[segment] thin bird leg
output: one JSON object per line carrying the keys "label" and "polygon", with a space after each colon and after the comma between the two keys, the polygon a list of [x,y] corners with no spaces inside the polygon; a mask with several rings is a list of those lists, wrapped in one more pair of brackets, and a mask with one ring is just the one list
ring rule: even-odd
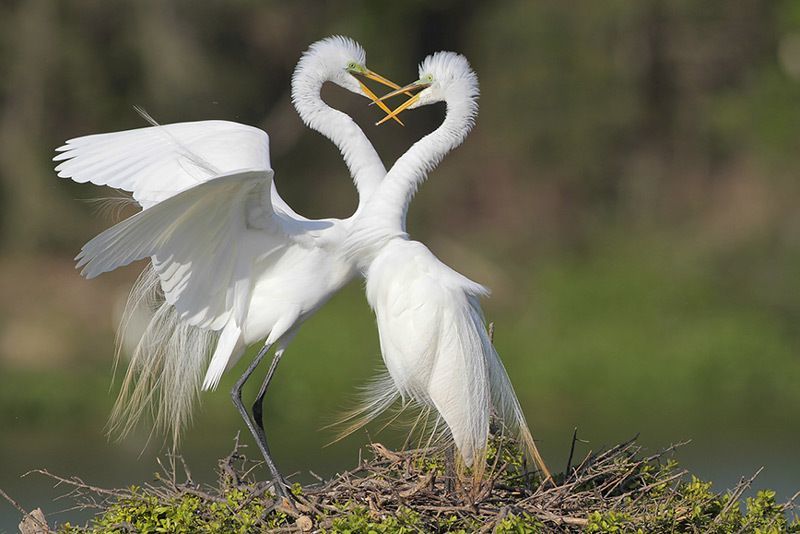
{"label": "thin bird leg", "polygon": [[[270,347],[269,345],[265,345],[251,363],[235,384],[231,391],[231,395],[233,402],[254,438],[262,454],[273,477],[274,487],[276,493],[279,497],[288,498],[287,485],[284,479],[277,469],[271,456],[269,450],[263,431],[255,426],[248,413],[242,401],[242,389],[245,383],[267,353]],[[274,371],[275,360],[269,370]]]}
{"label": "thin bird leg", "polygon": [[[274,355],[267,373],[263,381],[257,397],[252,407],[253,420],[256,422],[256,430],[259,434],[261,440],[266,444],[267,441],[263,423],[263,403],[266,391],[270,383],[279,362],[283,354],[283,349],[278,349]],[[280,475],[277,471],[273,471],[273,476],[280,477]],[[287,483],[284,481],[284,485]]]}
{"label": "thin bird leg", "polygon": [[448,444],[446,447],[444,460],[445,464],[445,492],[449,494],[455,491],[456,472],[455,459],[455,444]]}

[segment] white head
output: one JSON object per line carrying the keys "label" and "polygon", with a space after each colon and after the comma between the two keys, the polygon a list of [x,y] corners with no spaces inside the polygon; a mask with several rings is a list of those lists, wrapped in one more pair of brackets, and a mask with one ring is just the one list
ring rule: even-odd
{"label": "white head", "polygon": [[477,76],[464,56],[451,52],[438,52],[425,58],[419,68],[419,84],[428,86],[418,94],[418,100],[410,105],[411,109],[421,106],[427,105],[442,101],[450,101],[470,99],[477,99],[479,92],[479,88]]}
{"label": "white head", "polygon": [[363,48],[356,42],[349,38],[341,36],[332,36],[313,43],[303,55],[296,70],[309,69],[319,80],[330,81],[352,92],[366,96],[361,89],[359,80],[353,75],[366,70],[366,54]]}
{"label": "white head", "polygon": [[381,102],[377,102],[377,96],[356,76],[361,76],[378,82],[393,89],[398,89],[398,85],[366,67],[366,53],[358,43],[348,37],[332,36],[313,43],[303,55],[298,63],[293,76],[293,97],[297,105],[306,93],[305,89],[318,96],[321,85],[326,81],[330,81],[347,90],[365,97],[377,103],[387,114],[391,111]]}
{"label": "white head", "polygon": [[419,66],[419,80],[383,96],[383,100],[402,93],[410,94],[411,91],[423,89],[410,98],[382,120],[379,124],[395,116],[406,109],[411,109],[444,101],[448,106],[462,104],[470,106],[472,113],[477,113],[477,99],[479,95],[479,86],[477,76],[464,56],[453,52],[438,52],[426,57]]}

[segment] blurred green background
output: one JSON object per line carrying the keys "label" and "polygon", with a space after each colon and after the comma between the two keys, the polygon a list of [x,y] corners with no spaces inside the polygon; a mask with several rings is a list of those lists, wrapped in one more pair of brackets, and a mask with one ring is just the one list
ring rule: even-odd
{"label": "blurred green background", "polygon": [[[142,483],[155,471],[161,441],[147,445],[147,428],[121,443],[109,442],[102,431],[119,383],[111,384],[115,327],[126,294],[141,264],[87,282],[78,276],[71,259],[85,241],[114,222],[80,200],[108,196],[109,191],[57,179],[52,169],[53,149],[71,137],[143,126],[131,106],[140,104],[162,123],[217,118],[260,126],[269,132],[277,185],[290,204],[309,217],[347,216],[357,198],[339,154],[327,140],[303,127],[289,100],[289,79],[297,59],[311,42],[334,33],[349,35],[366,47],[369,67],[401,83],[415,80],[419,60],[441,48],[466,54],[481,79],[479,123],[463,147],[449,156],[421,189],[411,208],[409,230],[452,266],[494,290],[484,309],[497,328],[496,341],[547,460],[555,470],[563,470],[574,426],[585,440],[581,453],[640,434],[649,449],[692,438],[679,457],[688,468],[724,487],[766,465],[755,487],[775,487],[784,498],[800,487],[800,208],[800,3],[793,0],[759,1],[454,2],[261,2],[0,1],[0,377],[0,486],[29,508],[42,505],[48,514],[71,505],[48,500],[64,491],[39,477],[18,478],[23,472],[40,466],[102,485]],[[381,364],[375,329],[360,283],[353,283],[306,324],[288,351],[267,400],[266,417],[273,450],[283,471],[328,474],[353,464],[368,438],[400,445],[398,435],[375,428],[323,449],[334,434],[323,429]],[[207,479],[242,425],[229,401],[232,373],[217,392],[205,394],[183,449],[196,478]],[[389,165],[414,141],[440,123],[443,107],[405,113],[406,128],[371,126],[381,114],[363,100],[336,88],[325,87],[325,100],[356,117]],[[0,530],[16,531],[17,512],[0,502]],[[61,521],[82,516],[74,511],[50,517]]]}

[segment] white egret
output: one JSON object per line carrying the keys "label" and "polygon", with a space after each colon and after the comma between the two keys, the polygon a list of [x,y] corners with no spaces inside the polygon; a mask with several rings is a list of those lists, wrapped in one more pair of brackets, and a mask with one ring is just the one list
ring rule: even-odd
{"label": "white egret", "polygon": [[[357,273],[353,259],[343,254],[342,245],[357,216],[387,171],[360,127],[347,115],[326,105],[319,94],[326,80],[375,101],[375,95],[357,78],[357,74],[394,88],[399,86],[368,69],[364,50],[350,38],[332,37],[312,44],[299,61],[292,80],[292,101],[305,124],[332,140],[341,151],[359,194],[358,208],[351,218],[310,220],[298,215],[280,198],[273,182],[267,134],[260,129],[225,121],[179,123],[77,138],[58,149],[58,176],[130,191],[143,210],[88,241],[76,259],[87,279],[141,259],[152,259],[152,272],[137,283],[129,301],[130,308],[139,305],[153,289],[158,293],[154,316],[133,355],[114,416],[123,434],[145,410],[156,404],[158,422],[172,431],[174,445],[187,420],[212,348],[213,352],[201,389],[215,389],[223,372],[234,364],[249,345],[263,340],[265,344],[231,391],[235,405],[255,439],[274,478],[276,491],[286,496],[286,485],[270,455],[262,421],[262,400],[280,358],[301,324]],[[249,418],[241,398],[242,387],[273,344],[277,348]]]}
{"label": "white egret", "polygon": [[400,399],[434,411],[444,421],[465,465],[473,465],[477,474],[482,470],[493,409],[508,428],[515,430],[530,455],[545,475],[550,476],[533,440],[508,376],[487,332],[479,298],[488,294],[488,289],[470,280],[444,264],[422,243],[411,240],[406,231],[406,216],[409,203],[419,185],[448,152],[462,143],[473,126],[478,109],[478,81],[466,58],[451,52],[440,52],[426,58],[420,65],[418,81],[383,97],[423,88],[383,120],[404,110],[443,101],[447,105],[445,120],[436,130],[419,140],[397,160],[364,207],[348,238],[347,247],[366,277],[367,298],[376,315],[382,352],[388,375],[377,380],[367,391],[364,406],[353,415],[352,431]]}

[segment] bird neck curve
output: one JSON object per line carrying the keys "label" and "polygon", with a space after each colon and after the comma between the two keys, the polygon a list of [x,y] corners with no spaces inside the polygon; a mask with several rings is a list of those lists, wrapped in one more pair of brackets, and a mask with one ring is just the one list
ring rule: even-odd
{"label": "bird neck curve", "polygon": [[452,96],[445,100],[447,109],[444,121],[438,128],[415,143],[396,161],[358,216],[356,223],[350,230],[344,249],[345,255],[354,261],[365,274],[373,261],[390,242],[397,239],[409,240],[406,230],[406,217],[409,204],[419,185],[450,151],[462,143],[472,128],[477,112],[477,94],[467,94],[460,98]]}
{"label": "bird neck curve", "polygon": [[292,101],[303,122],[310,128],[318,132],[332,141],[341,153],[350,173],[359,196],[359,210],[378,187],[382,179],[386,174],[386,169],[371,143],[362,130],[350,116],[327,105],[319,95],[324,82],[331,80],[334,74],[304,57],[298,65],[292,78]]}
{"label": "bird neck curve", "polygon": [[419,186],[447,154],[463,142],[473,127],[478,108],[477,95],[467,94],[451,95],[445,99],[447,108],[445,118],[441,125],[435,130],[414,143],[396,162],[389,171],[371,200],[369,214],[372,224],[376,224],[394,235],[405,234],[407,213],[410,202]]}

